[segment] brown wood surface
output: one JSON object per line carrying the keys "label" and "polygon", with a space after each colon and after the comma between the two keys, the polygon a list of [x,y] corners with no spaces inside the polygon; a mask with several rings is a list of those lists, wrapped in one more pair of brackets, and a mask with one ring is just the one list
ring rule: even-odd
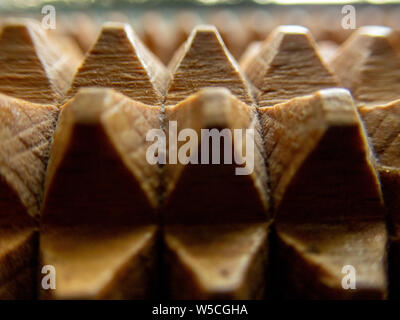
{"label": "brown wood surface", "polygon": [[[163,180],[165,187],[164,206],[163,210],[165,223],[200,223],[227,222],[266,219],[269,205],[267,186],[267,176],[261,134],[259,124],[254,107],[246,105],[223,88],[209,88],[202,90],[172,107],[166,107],[165,114],[165,121],[177,121],[178,132],[186,127],[195,130],[199,138],[193,147],[199,153],[198,160],[199,164],[168,164],[163,167]],[[245,156],[254,157],[254,170],[247,175],[236,175],[234,170],[237,166],[234,161],[230,164],[224,164],[223,150],[221,150],[221,164],[201,164],[201,129],[212,129],[214,128],[219,130],[225,128],[231,130],[231,136],[234,137],[233,129],[254,129],[254,155],[250,154]],[[242,159],[245,152],[234,140],[221,142],[221,149],[227,142],[231,152]],[[179,142],[179,148],[186,142]],[[214,151],[210,149],[210,159]]]}
{"label": "brown wood surface", "polygon": [[235,95],[244,102],[248,104],[252,104],[253,100],[249,92],[248,85],[239,68],[237,63],[226,48],[216,28],[212,26],[197,26],[192,32],[185,44],[178,50],[170,62],[169,67],[173,76],[169,83],[165,99],[165,106],[175,105],[202,88],[209,87],[223,87],[227,88]]}
{"label": "brown wood surface", "polygon": [[158,204],[157,190],[159,181],[157,165],[151,165],[146,161],[145,154],[149,144],[144,138],[149,129],[159,127],[160,108],[135,101],[111,89],[95,88],[83,88],[62,108],[51,151],[47,175],[44,204],[42,208],[41,239],[40,246],[41,264],[56,265],[58,288],[49,292],[42,290],[41,294],[43,298],[83,298],[87,299],[114,298],[118,299],[139,298],[148,298],[153,291],[151,287],[155,277],[157,222],[156,208]]}
{"label": "brown wood surface", "polygon": [[[319,91],[313,95],[292,99],[285,103],[259,109],[263,128],[276,217],[277,267],[278,290],[285,296],[296,298],[319,298],[341,299],[372,298],[381,299],[387,297],[386,253],[387,235],[384,218],[382,195],[373,160],[361,122],[349,92],[342,89],[328,89]],[[341,283],[344,276],[341,272],[344,265],[351,265],[356,269],[356,290],[343,290]]]}
{"label": "brown wood surface", "polygon": [[[44,32],[36,22],[21,20],[4,23],[0,40],[0,299],[31,298],[36,296],[38,267],[48,263],[57,267],[57,290],[39,290],[40,299],[122,299],[149,298],[155,294],[158,273],[165,272],[165,294],[170,298],[229,299],[263,298],[268,290],[267,272],[270,266],[269,239],[272,214],[275,218],[273,261],[278,295],[293,298],[329,299],[388,298],[387,235],[384,218],[383,197],[388,212],[390,237],[390,279],[394,294],[400,291],[400,239],[399,103],[400,63],[392,30],[380,27],[360,28],[338,51],[327,68],[308,29],[297,26],[280,26],[265,40],[248,47],[241,59],[241,70],[232,56],[239,56],[251,40],[263,40],[261,33],[238,28],[239,18],[223,12],[207,18],[222,23],[221,36],[213,26],[196,26],[183,45],[193,15],[183,16],[176,35],[161,21],[155,26],[150,14],[143,35],[148,50],[127,24],[105,23],[96,41],[90,27],[78,37],[79,31]],[[246,176],[235,176],[235,165],[150,165],[144,156],[150,143],[144,138],[149,129],[167,129],[168,121],[178,121],[178,129],[191,128],[199,134],[201,128],[255,129],[254,172]],[[344,290],[341,286],[342,266],[354,265],[357,273],[357,290]],[[341,84],[351,90],[368,134],[368,138],[349,92],[338,89],[315,91],[339,85],[329,68],[335,71]],[[318,32],[318,39],[340,42],[334,29]],[[38,250],[36,221],[41,210],[40,256]],[[70,38],[75,38],[83,52],[93,43],[84,59]],[[167,69],[151,51],[156,52],[164,63],[170,61]],[[235,153],[241,153],[236,144],[231,143]],[[305,13],[297,11],[301,23]],[[165,227],[161,234],[158,226],[162,223]],[[171,60],[172,50],[180,46]],[[161,251],[163,261],[156,261]],[[57,128],[53,135],[62,102]]]}
{"label": "brown wood surface", "polygon": [[357,105],[377,105],[387,103],[393,100],[400,98],[400,59],[392,41],[394,35],[392,29],[385,27],[372,27],[363,27],[353,33],[339,49],[336,56],[330,61],[330,66],[339,79],[341,86],[350,89]]}
{"label": "brown wood surface", "polygon": [[73,97],[80,87],[107,87],[112,88],[135,100],[152,105],[160,105],[165,88],[166,83],[169,79],[169,73],[159,60],[145,47],[129,25],[112,22],[104,25],[97,40],[93,46],[89,51],[85,59],[79,68],[74,78],[72,85],[67,94],[68,98]]}
{"label": "brown wood surface", "polygon": [[387,211],[391,243],[390,244],[391,249],[390,253],[391,257],[390,266],[391,283],[392,293],[394,297],[400,297],[400,231],[400,133],[400,100],[396,100],[387,104],[370,107],[360,107],[359,111],[369,135],[378,163],[378,167],[383,194]]}
{"label": "brown wood surface", "polygon": [[167,295],[173,299],[261,299],[265,297],[268,260],[268,223],[240,224],[227,223],[218,225],[188,226],[167,226],[164,235],[166,249],[164,253],[166,261],[167,278]]}
{"label": "brown wood surface", "polygon": [[251,83],[260,91],[257,97],[257,102],[260,107],[272,106],[285,101],[289,99],[312,93],[318,90],[337,86],[337,82],[335,77],[324,64],[319,55],[310,32],[306,28],[299,26],[281,26],[276,28],[260,46],[257,54],[253,53],[250,58],[242,60],[241,67],[243,71]]}
{"label": "brown wood surface", "polygon": [[74,55],[70,55],[66,52],[61,50],[50,41],[47,35],[38,22],[29,20],[11,20],[4,25],[0,36],[0,92],[21,99],[36,103],[50,104],[57,105],[63,97],[70,84],[79,62]]}

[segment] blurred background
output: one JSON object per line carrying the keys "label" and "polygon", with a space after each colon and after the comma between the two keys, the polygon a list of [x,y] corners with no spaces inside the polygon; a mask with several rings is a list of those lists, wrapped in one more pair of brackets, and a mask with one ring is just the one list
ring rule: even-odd
{"label": "blurred background", "polygon": [[[50,31],[64,40],[64,44],[83,55],[87,52],[96,39],[102,23],[106,21],[116,21],[130,24],[146,44],[160,59],[163,63],[168,64],[174,52],[186,39],[195,25],[206,23],[216,25],[226,45],[234,57],[239,60],[251,46],[265,39],[274,27],[279,25],[288,24],[302,25],[310,29],[324,59],[329,60],[337,48],[354,30],[342,28],[342,20],[345,15],[342,10],[345,5],[351,5],[355,10],[356,28],[365,25],[382,25],[390,27],[400,34],[400,1],[387,0],[363,1],[339,1],[331,0],[325,1],[265,0],[100,0],[0,0],[0,24],[10,17],[27,17],[41,20],[45,15],[41,9],[47,5],[53,6],[56,12],[56,29]],[[396,46],[400,48],[400,41],[395,40]]]}

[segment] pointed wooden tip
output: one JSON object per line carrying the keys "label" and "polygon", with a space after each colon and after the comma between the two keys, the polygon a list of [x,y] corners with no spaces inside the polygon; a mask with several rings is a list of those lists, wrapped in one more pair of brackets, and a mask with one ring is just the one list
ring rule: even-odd
{"label": "pointed wooden tip", "polygon": [[272,106],[290,99],[312,93],[318,90],[337,86],[337,82],[334,76],[324,64],[319,55],[314,42],[310,33],[306,28],[299,26],[280,26],[274,30],[270,36],[263,43],[256,54],[242,63],[242,68],[247,77],[260,91],[257,100],[259,106],[263,107],[268,106]]}
{"label": "pointed wooden tip", "polygon": [[168,227],[165,232],[167,272],[168,296],[173,299],[263,299],[265,290],[268,249],[268,227],[265,223],[245,225],[223,225],[219,226],[211,225],[204,226]]}
{"label": "pointed wooden tip", "polygon": [[0,94],[0,144],[0,172],[1,180],[0,187],[2,196],[0,202],[0,224],[17,225],[24,220],[38,216],[43,190],[43,185],[50,144],[58,114],[58,108],[54,106],[37,104]]}
{"label": "pointed wooden tip", "polygon": [[[346,89],[326,89],[309,96],[292,99],[285,103],[259,109],[263,129],[268,162],[272,193],[278,220],[321,221],[333,220],[339,221],[370,217],[382,217],[380,188],[366,136],[350,94]],[[321,207],[327,209],[321,212]],[[347,199],[352,199],[350,204]]]}
{"label": "pointed wooden tip", "polygon": [[144,138],[149,130],[160,127],[159,120],[160,108],[136,102],[111,89],[97,88],[84,88],[79,91],[76,96],[63,106],[54,136],[46,179],[45,194],[42,217],[45,225],[59,225],[102,224],[107,225],[155,222],[155,209],[157,205],[158,167],[149,163],[146,158],[146,150],[150,144]]}
{"label": "pointed wooden tip", "polygon": [[135,100],[151,105],[161,105],[166,84],[170,77],[169,72],[159,60],[148,50],[137,36],[129,25],[115,22],[109,22],[104,25],[96,42],[90,50],[82,64],[79,68],[72,84],[68,92],[68,97],[72,97],[77,92],[80,87],[109,87]]}
{"label": "pointed wooden tip", "polygon": [[356,31],[339,49],[336,56],[331,61],[330,66],[338,77],[342,86],[350,89],[358,105],[377,105],[387,103],[393,100],[400,98],[400,58],[392,43],[393,32],[390,28],[377,26],[371,26],[367,27],[363,27]]}
{"label": "pointed wooden tip", "polygon": [[150,299],[154,293],[154,284],[156,277],[156,226],[148,226],[116,229],[112,228],[94,229],[87,226],[79,229],[63,228],[51,229],[41,235],[40,247],[41,265],[51,265],[56,268],[56,290],[40,290],[40,299]]}
{"label": "pointed wooden tip", "polygon": [[[178,141],[176,145],[169,140],[168,145],[169,150],[180,152],[180,148],[188,148],[190,155],[186,165],[179,162],[173,163],[170,155],[164,168],[164,176],[166,193],[165,198],[165,220],[169,223],[210,223],[218,221],[235,221],[266,220],[269,203],[267,189],[267,178],[264,154],[260,129],[254,107],[249,106],[234,96],[225,88],[207,88],[188,98],[173,107],[166,107],[165,114],[167,124],[164,130],[174,130],[171,125],[176,121],[177,133],[184,129],[192,129],[196,134],[198,138],[187,141]],[[220,149],[212,145],[214,138],[202,136],[207,129],[217,129],[219,136],[224,128],[226,138],[221,139],[221,150],[230,150],[230,156],[224,157],[225,151],[220,154],[219,161],[215,164],[211,164]],[[235,137],[235,129],[238,129],[241,136],[246,143],[242,144]],[[211,139],[210,149],[202,149]],[[248,132],[253,132],[254,136],[246,136]]]}
{"label": "pointed wooden tip", "polygon": [[45,197],[42,208],[41,241],[41,264],[55,266],[57,273],[57,290],[41,290],[42,299],[147,299],[154,290],[152,286],[155,270],[156,217],[158,178],[158,167],[147,162],[146,157],[147,143],[143,138],[150,129],[159,127],[159,107],[151,106],[132,100],[112,89],[96,88],[82,88],[62,109],[56,131],[54,135],[45,187]]}
{"label": "pointed wooden tip", "polygon": [[165,105],[175,105],[200,89],[207,87],[225,87],[245,103],[249,104],[253,103],[246,81],[240,71],[237,63],[226,48],[218,32],[214,26],[205,25],[201,25],[194,28],[190,36],[184,45],[177,53],[169,67],[173,75],[168,87],[165,100]]}
{"label": "pointed wooden tip", "polygon": [[37,22],[25,20],[12,20],[4,25],[0,37],[0,92],[8,95],[35,103],[54,104],[58,104],[69,86],[76,69],[78,61],[67,53],[61,52],[54,46]]}
{"label": "pointed wooden tip", "polygon": [[[386,261],[387,233],[385,223],[382,219],[381,221],[354,221],[346,224],[340,223],[281,224],[277,225],[277,263],[280,267],[276,277],[285,298],[294,299],[386,299],[388,294],[388,281],[386,271]],[[355,285],[354,289],[347,289],[343,287],[344,280],[348,280],[345,284]]]}

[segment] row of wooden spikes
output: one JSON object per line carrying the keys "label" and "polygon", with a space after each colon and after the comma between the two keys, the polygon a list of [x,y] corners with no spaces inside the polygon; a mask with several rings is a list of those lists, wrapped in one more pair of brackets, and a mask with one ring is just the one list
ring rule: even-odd
{"label": "row of wooden spikes", "polygon": [[[168,18],[159,11],[146,11],[132,16],[132,11],[122,12],[115,11],[105,12],[101,15],[86,14],[82,13],[57,14],[57,29],[51,32],[63,38],[65,42],[74,42],[82,52],[86,53],[95,40],[102,21],[112,21],[126,23],[131,23],[146,46],[167,65],[175,51],[187,38],[195,26],[201,24],[211,24],[216,26],[229,50],[235,58],[239,59],[245,50],[251,43],[264,40],[275,27],[281,25],[302,25],[310,29],[323,52],[330,52],[347,39],[353,30],[342,28],[342,6],[334,6],[329,8],[314,7],[300,8],[277,8],[237,10],[208,10],[200,13],[193,10],[176,11]],[[355,23],[357,27],[368,25],[385,25],[399,31],[399,9],[375,7],[356,7]]]}
{"label": "row of wooden spikes", "polygon": [[[155,292],[153,285],[159,273],[164,274],[165,291],[172,298],[261,298],[268,289],[267,265],[278,266],[274,275],[289,296],[344,298],[367,297],[384,298],[388,295],[387,250],[387,230],[383,213],[389,208],[392,235],[396,235],[396,204],[399,182],[398,157],[399,101],[395,102],[400,68],[398,58],[390,42],[390,29],[378,27],[361,29],[346,42],[331,66],[349,92],[342,89],[328,89],[339,85],[334,75],[319,57],[309,32],[303,27],[286,26],[276,29],[264,43],[250,51],[239,67],[224,45],[215,28],[209,26],[197,27],[166,69],[145,47],[127,25],[107,24],[73,76],[75,63],[32,22],[6,25],[0,37],[0,91],[1,141],[0,166],[2,181],[0,256],[0,295],[4,297],[25,297],[33,294],[37,266],[54,265],[57,271],[57,290],[40,290],[41,297],[60,298],[144,298]],[[169,120],[177,120],[179,128],[254,128],[256,133],[255,170],[248,176],[235,176],[232,166],[166,165],[161,168],[146,161],[145,152],[149,145],[144,138],[149,129],[162,127]],[[341,288],[342,267],[349,264],[357,268],[358,290],[350,291]],[[274,254],[269,253],[268,239],[273,221],[274,229]],[[40,246],[37,254],[37,220],[40,211]],[[377,159],[373,156],[364,125],[375,149]],[[161,263],[157,263],[158,252],[162,252]],[[382,187],[387,206],[383,205]],[[361,122],[359,112],[366,120]]]}

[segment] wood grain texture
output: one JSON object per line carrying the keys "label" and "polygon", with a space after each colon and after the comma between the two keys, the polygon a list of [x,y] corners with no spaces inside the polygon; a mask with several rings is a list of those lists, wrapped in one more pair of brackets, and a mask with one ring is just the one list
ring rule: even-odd
{"label": "wood grain texture", "polygon": [[[385,224],[382,195],[372,155],[368,145],[366,136],[355,106],[349,92],[343,89],[328,89],[319,91],[313,95],[292,99],[287,102],[270,107],[259,108],[264,133],[271,184],[271,190],[275,208],[278,269],[276,275],[278,288],[284,296],[295,298],[355,299],[360,298],[385,299],[387,295],[386,250],[387,242],[387,232]],[[348,264],[356,268],[356,290],[344,290],[341,283],[344,276],[341,272],[343,267]]]}
{"label": "wood grain texture", "polygon": [[42,198],[46,167],[49,154],[51,140],[58,114],[58,107],[50,105],[38,104],[0,94],[0,230],[0,299],[34,299],[36,295],[37,241],[37,223]]}
{"label": "wood grain texture", "polygon": [[390,28],[384,27],[374,27],[363,27],[356,31],[351,36],[339,49],[336,56],[331,61],[330,66],[340,80],[341,85],[351,90],[352,94],[358,105],[370,104],[375,105],[384,104],[396,99],[400,99],[400,58],[394,47],[392,42],[393,32]]}
{"label": "wood grain texture", "polygon": [[150,165],[146,159],[146,149],[151,144],[144,139],[148,130],[159,127],[160,107],[149,106],[133,100],[111,89],[95,88],[86,88],[80,90],[75,97],[63,106],[53,141],[47,174],[45,196],[42,212],[42,220],[44,224],[71,225],[81,224],[102,225],[109,223],[122,225],[139,221],[155,222],[156,216],[155,209],[158,203],[157,191],[159,178],[157,165]]}
{"label": "wood grain texture", "polygon": [[172,299],[260,299],[264,297],[268,262],[268,243],[267,236],[268,224],[263,223],[253,224],[234,224],[228,223],[223,225],[191,226],[187,227],[181,226],[167,226],[164,237],[166,245],[165,257],[167,264],[167,285],[168,297]]}
{"label": "wood grain texture", "polygon": [[[266,219],[269,205],[267,186],[267,177],[263,147],[259,124],[254,108],[247,105],[223,88],[209,88],[200,91],[175,106],[165,108],[165,121],[176,121],[178,132],[186,128],[194,129],[199,139],[190,141],[191,149],[197,151],[198,164],[172,164],[168,160],[163,169],[163,182],[165,186],[164,207],[164,218],[167,223],[204,223],[211,224],[217,221],[240,221]],[[205,164],[201,164],[201,144],[205,143],[206,138],[201,139],[201,129],[214,129],[220,130],[228,129],[234,138],[234,129],[254,129],[254,154],[246,154],[245,143],[245,132],[242,131],[244,143],[241,147],[235,139],[221,139],[220,164]],[[235,175],[235,168],[245,166],[235,164],[234,159],[232,164],[224,164],[223,148],[227,146],[233,156],[249,165],[254,160],[254,170],[245,175]],[[218,151],[214,148],[209,148],[209,159]],[[178,150],[185,144],[190,142],[180,141],[177,146]],[[172,145],[168,144],[166,148],[176,148]]]}
{"label": "wood grain texture", "polygon": [[0,174],[1,178],[0,185],[1,194],[0,201],[0,225],[13,225],[30,221],[29,216],[34,218],[38,217],[43,194],[43,189],[46,167],[49,154],[51,140],[58,114],[58,107],[48,105],[36,104],[0,94]]}
{"label": "wood grain texture", "polygon": [[35,103],[52,104],[57,105],[63,97],[70,84],[79,62],[74,56],[54,46],[38,23],[28,20],[12,20],[3,26],[2,32],[0,36],[0,92],[8,95]]}
{"label": "wood grain texture", "polygon": [[148,142],[144,140],[148,130],[159,127],[159,107],[146,105],[131,99],[111,89],[99,88],[83,88],[62,108],[52,147],[47,175],[44,204],[42,210],[41,233],[41,263],[55,265],[57,270],[57,290],[41,291],[41,297],[47,299],[81,298],[88,299],[111,299],[148,298],[153,290],[151,286],[155,278],[156,255],[157,223],[156,208],[158,204],[158,166],[148,164],[145,156]]}
{"label": "wood grain texture", "polygon": [[260,92],[257,97],[258,105],[262,107],[272,106],[290,99],[312,93],[318,90],[337,86],[337,82],[334,76],[324,64],[318,53],[313,39],[308,29],[300,26],[280,26],[274,30],[271,34],[260,46],[257,54],[253,53],[250,57],[242,60],[241,67],[250,82],[258,88]]}
{"label": "wood grain texture", "polygon": [[253,100],[249,92],[248,85],[239,68],[237,63],[226,48],[216,28],[212,26],[197,26],[192,32],[185,44],[180,48],[170,62],[169,67],[173,76],[169,83],[165,99],[165,106],[175,105],[200,89],[207,87],[225,87],[245,103],[252,104]]}
{"label": "wood grain texture", "polygon": [[141,41],[135,34],[129,25],[118,23],[105,23],[96,42],[90,50],[75,76],[72,84],[67,94],[70,99],[77,91],[80,87],[107,87],[112,88],[135,100],[152,105],[161,105],[166,83],[169,79],[169,73],[159,60],[143,45]]}
{"label": "wood grain texture", "polygon": [[370,107],[360,107],[359,111],[373,146],[376,157],[381,165],[400,168],[400,100],[396,100],[385,105]]}
{"label": "wood grain texture", "polygon": [[372,155],[360,120],[349,92],[343,89],[325,89],[311,96],[292,99],[285,103],[259,109],[265,140],[271,186],[277,218],[305,221],[343,221],[371,217],[382,217],[382,197]]}

